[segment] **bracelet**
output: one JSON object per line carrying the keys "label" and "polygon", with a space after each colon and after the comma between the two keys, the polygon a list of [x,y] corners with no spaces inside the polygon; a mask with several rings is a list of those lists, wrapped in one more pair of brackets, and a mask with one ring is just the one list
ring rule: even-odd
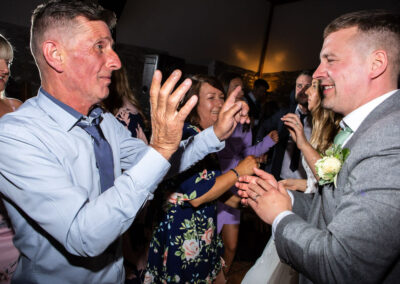
{"label": "bracelet", "polygon": [[238,179],[240,177],[237,171],[233,168],[231,169],[230,169],[237,177]]}

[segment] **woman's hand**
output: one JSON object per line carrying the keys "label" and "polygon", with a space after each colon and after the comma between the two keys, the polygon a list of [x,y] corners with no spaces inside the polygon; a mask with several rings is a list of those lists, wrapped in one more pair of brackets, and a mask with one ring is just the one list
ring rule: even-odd
{"label": "woman's hand", "polygon": [[239,163],[235,168],[236,171],[238,172],[239,176],[249,175],[253,175],[254,173],[254,168],[258,168],[258,164],[256,159],[254,156],[250,155],[251,156],[248,156],[241,161]]}
{"label": "woman's hand", "polygon": [[276,143],[278,143],[279,139],[279,136],[277,130],[274,130],[272,131],[267,135]]}
{"label": "woman's hand", "polygon": [[284,123],[290,133],[291,136],[294,141],[297,145],[297,146],[300,150],[302,149],[304,145],[308,143],[304,133],[304,129],[299,117],[295,114],[291,113],[289,113],[284,116],[281,119]]}
{"label": "woman's hand", "polygon": [[307,187],[307,180],[305,179],[287,179],[277,182],[281,184],[282,184],[284,188],[290,190],[294,190],[305,191]]}

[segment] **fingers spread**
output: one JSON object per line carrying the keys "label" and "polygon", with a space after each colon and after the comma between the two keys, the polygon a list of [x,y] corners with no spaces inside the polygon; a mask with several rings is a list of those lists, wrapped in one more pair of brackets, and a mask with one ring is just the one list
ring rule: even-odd
{"label": "fingers spread", "polygon": [[189,79],[185,79],[185,81],[181,84],[179,86],[167,99],[168,103],[167,104],[167,115],[174,115],[181,101],[186,93],[189,89],[192,83],[193,82]]}
{"label": "fingers spread", "polygon": [[166,81],[162,86],[159,92],[157,105],[158,104],[158,109],[166,109],[166,105],[170,94],[174,88],[176,84],[180,78],[182,74],[180,70],[176,70],[172,72],[172,73]]}
{"label": "fingers spread", "polygon": [[178,114],[178,119],[181,121],[185,121],[186,117],[188,116],[191,111],[195,106],[197,104],[198,98],[197,96],[192,96],[180,110]]}
{"label": "fingers spread", "polygon": [[157,109],[158,96],[161,85],[162,75],[160,71],[158,70],[156,70],[153,76],[151,85],[150,90],[150,103],[153,111]]}

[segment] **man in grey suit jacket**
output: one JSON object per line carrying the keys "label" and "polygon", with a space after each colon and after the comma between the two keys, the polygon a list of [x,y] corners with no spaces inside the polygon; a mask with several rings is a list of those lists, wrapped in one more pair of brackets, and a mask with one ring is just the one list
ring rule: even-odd
{"label": "man in grey suit jacket", "polygon": [[276,247],[280,258],[301,273],[300,282],[331,283],[392,283],[400,281],[400,94],[397,84],[400,67],[400,15],[385,11],[370,10],[346,14],[336,19],[326,27],[324,34],[324,42],[320,56],[321,62],[313,77],[320,80],[323,90],[323,106],[344,115],[342,124],[352,128],[353,134],[344,141],[343,147],[350,149],[350,154],[342,166],[337,179],[337,188],[332,184],[326,185],[313,195],[304,194],[297,192],[289,193],[270,175],[260,170],[256,171],[257,177],[241,177],[238,184],[242,191],[243,203],[250,205],[265,222],[272,224]]}

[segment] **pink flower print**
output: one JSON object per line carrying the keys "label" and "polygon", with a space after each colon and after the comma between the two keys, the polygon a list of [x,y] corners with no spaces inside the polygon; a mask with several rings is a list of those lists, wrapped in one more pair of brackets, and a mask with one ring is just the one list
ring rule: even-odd
{"label": "pink flower print", "polygon": [[205,241],[205,242],[208,246],[211,242],[214,234],[214,230],[212,228],[208,228],[203,235],[202,234],[201,240]]}
{"label": "pink flower print", "polygon": [[205,168],[201,174],[201,178],[203,179],[207,179],[207,171]]}
{"label": "pink flower print", "polygon": [[183,204],[183,202],[188,200],[188,199],[183,197],[185,196],[181,193],[173,192],[168,198],[168,202],[172,204],[176,204],[181,205]]}
{"label": "pink flower print", "polygon": [[188,260],[193,259],[197,257],[199,253],[199,245],[197,241],[192,239],[190,240],[185,240],[182,246],[184,250],[186,260]]}
{"label": "pink flower print", "polygon": [[144,278],[144,282],[142,283],[146,284],[150,284],[153,283],[154,279],[153,275],[148,272],[147,271]]}

